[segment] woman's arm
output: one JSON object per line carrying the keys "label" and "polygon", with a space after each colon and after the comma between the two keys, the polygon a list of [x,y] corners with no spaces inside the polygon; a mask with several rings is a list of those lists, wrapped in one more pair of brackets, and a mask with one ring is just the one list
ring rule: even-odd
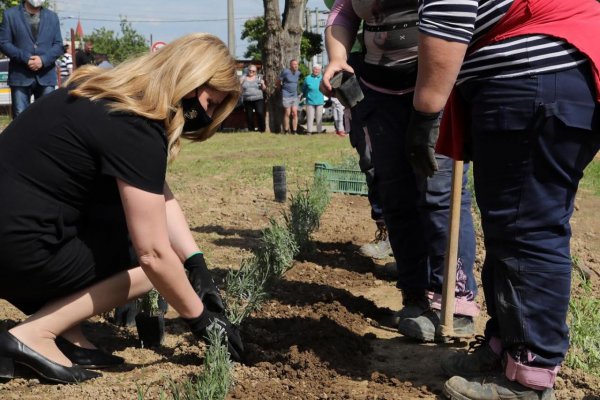
{"label": "woman's arm", "polygon": [[167,226],[171,245],[181,261],[184,261],[191,256],[191,255],[200,251],[190,230],[189,225],[181,208],[177,200],[170,189],[169,185],[165,181],[164,190],[167,218]]}
{"label": "woman's arm", "polygon": [[171,198],[167,207],[166,195],[150,193],[134,187],[121,180],[117,179],[118,185],[130,235],[141,266],[153,285],[183,318],[194,318],[199,316],[203,311],[202,301],[191,286],[186,275],[180,258],[171,245],[170,235],[178,231],[181,220],[169,227],[167,223],[167,213],[178,214],[172,210],[180,206],[174,206],[172,195],[169,190]]}

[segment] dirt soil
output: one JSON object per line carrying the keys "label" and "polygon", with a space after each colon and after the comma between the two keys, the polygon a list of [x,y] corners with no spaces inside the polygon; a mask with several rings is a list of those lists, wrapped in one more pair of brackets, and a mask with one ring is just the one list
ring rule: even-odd
{"label": "dirt soil", "polygon": [[[382,266],[386,261],[375,262],[358,254],[359,246],[373,239],[375,225],[370,221],[367,199],[363,197],[335,195],[323,217],[320,230],[314,235],[314,252],[297,263],[274,289],[271,297],[261,310],[244,321],[241,328],[247,352],[246,363],[235,365],[235,385],[228,398],[235,399],[441,399],[445,378],[438,365],[441,359],[466,346],[467,341],[447,344],[421,344],[408,340],[383,324],[393,311],[401,308],[401,298],[393,280]],[[102,348],[126,358],[126,366],[103,372],[104,377],[79,385],[53,385],[40,382],[25,370],[19,378],[0,382],[0,399],[135,399],[141,391],[147,399],[159,399],[161,389],[168,389],[168,379],[177,381],[201,372],[204,346],[197,344],[171,309],[167,315],[165,345],[158,349],[142,349],[138,347],[135,327],[123,328],[112,325],[108,316],[94,318],[84,326],[90,338]],[[202,192],[202,201],[196,196],[180,196],[185,212],[220,282],[229,268],[236,268],[257,242],[261,229],[267,226],[269,217],[279,217],[287,205],[274,202],[272,191],[246,187],[234,181],[225,190],[205,187],[190,188],[191,194]],[[600,285],[600,198],[587,195],[579,198],[572,222],[574,234],[573,251],[588,270],[598,294]],[[556,385],[556,399],[600,399],[600,379],[563,367]],[[9,328],[25,316],[4,301],[0,306],[1,328]],[[485,306],[477,322],[478,333],[482,333],[485,322]],[[476,271],[479,275],[483,256],[480,237]]]}

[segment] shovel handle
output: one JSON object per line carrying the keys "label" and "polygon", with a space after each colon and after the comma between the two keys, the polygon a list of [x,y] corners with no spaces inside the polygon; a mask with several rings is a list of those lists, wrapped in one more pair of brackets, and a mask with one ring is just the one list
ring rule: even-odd
{"label": "shovel handle", "polygon": [[464,164],[462,160],[453,160],[452,184],[450,201],[449,224],[448,230],[449,232],[445,260],[443,283],[441,317],[440,331],[442,336],[447,337],[454,337],[453,322],[453,317],[455,305],[456,267],[457,269],[460,220],[462,187]]}

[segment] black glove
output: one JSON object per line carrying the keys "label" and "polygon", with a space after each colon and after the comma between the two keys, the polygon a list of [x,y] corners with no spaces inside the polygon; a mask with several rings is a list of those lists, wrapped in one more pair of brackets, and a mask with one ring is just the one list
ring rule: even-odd
{"label": "black glove", "polygon": [[229,321],[224,314],[212,312],[205,308],[203,312],[199,317],[188,319],[182,318],[188,325],[195,337],[206,342],[208,339],[208,335],[207,328],[213,323],[218,324],[226,333],[228,350],[232,360],[241,362],[244,350],[243,344],[240,336],[238,328]]}
{"label": "black glove", "polygon": [[192,286],[202,301],[205,307],[210,310],[218,313],[224,311],[224,305],[218,289],[208,269],[202,253],[198,253],[187,259],[184,263],[184,267],[188,272],[188,277]]}
{"label": "black glove", "polygon": [[405,146],[406,156],[417,176],[426,176],[431,177],[438,168],[435,158],[435,147],[439,133],[440,118],[441,112],[435,113],[424,113],[413,109],[407,129]]}

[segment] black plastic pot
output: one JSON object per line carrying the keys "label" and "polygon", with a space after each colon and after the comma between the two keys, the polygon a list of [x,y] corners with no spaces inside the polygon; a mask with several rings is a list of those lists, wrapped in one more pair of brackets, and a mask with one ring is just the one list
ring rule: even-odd
{"label": "black plastic pot", "polygon": [[273,186],[274,190],[275,200],[279,202],[285,202],[287,196],[286,173],[285,166],[273,166]]}
{"label": "black plastic pot", "polygon": [[135,321],[137,329],[140,348],[147,348],[160,347],[164,341],[165,327],[164,315],[153,315],[139,314],[135,317]]}
{"label": "black plastic pot", "polygon": [[133,326],[135,323],[135,318],[139,311],[137,305],[137,301],[133,301],[129,302],[122,306],[114,309],[113,319],[113,323],[118,326]]}

